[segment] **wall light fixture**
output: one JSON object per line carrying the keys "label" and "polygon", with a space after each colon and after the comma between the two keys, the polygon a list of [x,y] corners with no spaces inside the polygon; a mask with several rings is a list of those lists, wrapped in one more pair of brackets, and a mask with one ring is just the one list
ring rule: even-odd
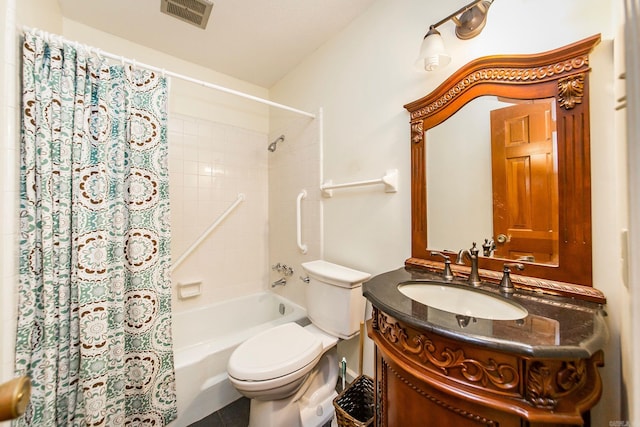
{"label": "wall light fixture", "polygon": [[432,71],[442,66],[446,65],[451,61],[451,57],[446,50],[440,33],[436,28],[450,20],[454,22],[456,26],[455,33],[458,38],[464,40],[470,39],[478,35],[482,30],[486,23],[489,8],[494,0],[475,0],[445,18],[430,26],[428,31],[424,37],[420,50],[419,56],[415,64],[419,68],[428,71]]}

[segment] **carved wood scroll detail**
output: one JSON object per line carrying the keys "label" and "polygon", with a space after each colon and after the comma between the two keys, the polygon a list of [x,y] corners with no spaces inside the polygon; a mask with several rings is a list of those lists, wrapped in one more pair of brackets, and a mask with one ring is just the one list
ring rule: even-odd
{"label": "carved wood scroll detail", "polygon": [[555,397],[552,374],[550,368],[541,363],[535,363],[531,368],[528,374],[527,389],[526,398],[535,406],[543,408],[553,409],[557,404],[557,400]]}
{"label": "carved wood scroll detail", "polygon": [[508,364],[498,363],[493,359],[486,361],[480,361],[467,357],[462,349],[452,349],[445,347],[439,350],[432,340],[422,334],[418,334],[410,339],[405,329],[397,322],[391,322],[382,312],[378,311],[377,320],[378,329],[382,336],[408,356],[417,360],[424,364],[429,364],[441,372],[446,376],[454,378],[458,372],[466,381],[486,387],[490,384],[499,390],[508,391],[516,390],[519,382],[518,369]]}
{"label": "carved wood scroll detail", "polygon": [[558,81],[558,102],[560,106],[568,110],[574,108],[576,104],[582,103],[585,75],[583,73],[563,78]]}
{"label": "carved wood scroll detail", "polygon": [[560,398],[569,394],[583,385],[586,380],[586,373],[587,369],[585,360],[579,360],[577,361],[564,361],[561,366],[555,368],[547,365],[541,362],[534,362],[529,369],[527,376],[526,399],[533,405],[540,408],[549,409],[555,409]]}
{"label": "carved wood scroll detail", "polygon": [[420,143],[423,140],[424,136],[423,125],[423,121],[419,121],[411,124],[411,139],[414,144]]}
{"label": "carved wood scroll detail", "polygon": [[499,82],[505,84],[511,84],[530,83],[536,81],[542,81],[550,79],[557,79],[559,75],[567,74],[589,66],[589,58],[587,54],[569,59],[541,67],[527,68],[497,67],[478,70],[466,76],[462,79],[449,90],[436,100],[425,107],[411,113],[410,116],[412,120],[430,115],[433,112],[440,109],[445,105],[465,92],[471,87],[480,83]]}

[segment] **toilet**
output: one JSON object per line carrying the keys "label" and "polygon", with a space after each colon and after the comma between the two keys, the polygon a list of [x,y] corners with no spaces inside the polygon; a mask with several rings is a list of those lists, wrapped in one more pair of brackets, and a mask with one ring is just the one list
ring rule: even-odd
{"label": "toilet", "polygon": [[251,399],[249,427],[320,427],[330,421],[334,415],[333,400],[337,394],[335,389],[338,378],[339,365],[336,346],[339,340],[352,338],[357,334],[364,316],[365,302],[361,289],[362,283],[370,278],[370,274],[321,260],[301,264],[310,279],[306,289],[307,315],[312,324],[303,327],[295,323],[286,323],[262,332],[246,340],[230,356],[227,369],[230,382],[241,394]]}

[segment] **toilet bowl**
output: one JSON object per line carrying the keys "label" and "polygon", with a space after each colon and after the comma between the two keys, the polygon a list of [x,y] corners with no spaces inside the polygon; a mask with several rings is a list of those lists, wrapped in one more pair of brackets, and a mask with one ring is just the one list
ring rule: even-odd
{"label": "toilet bowl", "polygon": [[[302,327],[295,323],[287,323],[266,331],[247,340],[236,349],[230,358],[228,366],[229,381],[241,394],[252,399],[250,411],[250,427],[274,427],[278,426],[297,427],[314,427],[323,425],[332,418],[332,401],[336,396],[335,387],[338,377],[338,366],[336,345],[338,338],[325,333],[313,325]],[[272,339],[272,345],[266,344]],[[303,423],[303,413],[306,417]]]}
{"label": "toilet bowl", "polygon": [[253,399],[266,400],[273,400],[282,399],[295,393],[302,385],[325,351],[337,341],[330,342],[331,337],[325,334],[326,345],[323,341],[322,332],[312,327],[304,328],[295,323],[285,323],[256,335],[242,343],[230,357],[227,370],[231,384],[245,396]]}
{"label": "toilet bowl", "polygon": [[361,292],[361,285],[371,275],[324,261],[314,261],[302,264],[303,268],[309,275],[309,284],[306,290],[308,316],[312,323],[304,327],[292,322],[280,325],[247,339],[234,351],[229,360],[227,370],[231,384],[242,394],[251,399],[249,427],[320,427],[332,419],[334,411],[332,402],[337,395],[335,388],[338,378],[338,359],[336,345],[341,338],[350,338],[359,332],[359,322],[364,316],[364,299]]}

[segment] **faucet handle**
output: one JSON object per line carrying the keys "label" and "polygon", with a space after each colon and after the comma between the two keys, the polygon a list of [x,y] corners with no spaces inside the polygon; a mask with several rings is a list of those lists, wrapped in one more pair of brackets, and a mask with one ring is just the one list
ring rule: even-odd
{"label": "faucet handle", "polygon": [[471,255],[477,257],[479,253],[479,249],[478,249],[475,241],[474,243],[473,241],[472,246],[469,250]]}
{"label": "faucet handle", "polygon": [[504,266],[503,271],[508,272],[512,271],[511,270],[511,268],[516,268],[516,269],[521,271],[525,268],[523,264],[519,263],[504,263]]}
{"label": "faucet handle", "polygon": [[291,276],[294,272],[293,268],[285,264],[278,262],[277,264],[273,265],[272,266],[272,270],[282,274],[287,277]]}
{"label": "faucet handle", "polygon": [[444,258],[444,263],[443,276],[444,280],[449,281],[453,280],[454,276],[451,269],[451,261],[448,255],[445,254],[441,252],[435,251],[431,251],[431,255],[434,256],[440,256]]}
{"label": "faucet handle", "polygon": [[295,270],[291,267],[286,265],[283,265],[283,273],[285,277],[289,277],[289,276],[293,275],[294,271]]}
{"label": "faucet handle", "polygon": [[484,241],[484,244],[482,244],[483,252],[483,256],[488,257],[489,257],[493,256],[493,252],[497,249],[496,248],[495,242],[492,237],[491,239],[487,239],[485,237]]}
{"label": "faucet handle", "polygon": [[524,265],[519,263],[505,263],[503,269],[503,276],[499,288],[502,293],[511,295],[515,292],[515,288],[511,280],[510,276],[511,268],[515,268],[519,270],[524,270]]}

